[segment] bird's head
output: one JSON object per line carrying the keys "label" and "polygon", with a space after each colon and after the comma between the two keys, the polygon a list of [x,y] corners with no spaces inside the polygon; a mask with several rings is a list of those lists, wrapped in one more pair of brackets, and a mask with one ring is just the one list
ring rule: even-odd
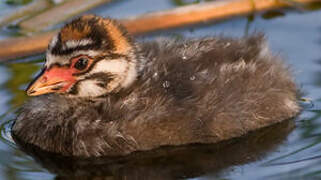
{"label": "bird's head", "polygon": [[31,96],[35,96],[50,93],[58,93],[73,97],[98,97],[106,95],[109,93],[115,93],[131,85],[136,80],[142,59],[139,57],[137,47],[127,33],[125,29],[116,22],[112,20],[92,15],[85,15],[65,25],[57,35],[53,38],[49,44],[46,55],[46,61],[42,71],[29,86],[26,93]]}

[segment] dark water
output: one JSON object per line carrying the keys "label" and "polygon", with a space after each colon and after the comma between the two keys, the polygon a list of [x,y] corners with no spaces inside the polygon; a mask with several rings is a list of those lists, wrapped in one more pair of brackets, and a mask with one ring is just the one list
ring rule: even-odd
{"label": "dark water", "polygon": [[[172,177],[184,179],[321,179],[321,11],[309,11],[293,10],[291,11],[280,11],[268,14],[258,14],[251,18],[239,18],[215,24],[211,23],[204,25],[154,33],[142,38],[153,38],[159,36],[192,36],[197,37],[224,33],[229,36],[241,36],[256,31],[261,31],[265,32],[271,48],[285,58],[286,62],[292,66],[297,83],[302,89],[306,102],[302,101],[303,111],[301,115],[291,121],[253,133],[246,137],[212,146],[190,147],[183,147],[175,149],[165,149],[144,154],[138,154],[124,159],[112,160],[97,159],[90,162],[58,157],[37,152],[48,159],[44,165],[52,171],[62,171],[66,174],[89,172],[101,177],[106,175],[106,179],[129,178],[144,179],[161,179]],[[30,157],[17,148],[11,139],[9,125],[15,117],[14,111],[27,99],[23,90],[38,70],[43,60],[43,56],[37,56],[6,63],[0,65],[0,121],[1,125],[0,148],[0,179],[23,179],[34,180],[55,179],[55,175],[43,168]],[[110,5],[100,7],[91,12],[101,15],[118,18],[158,10],[168,9],[189,1],[173,1],[165,0],[159,1],[137,0],[115,2]],[[0,3],[0,16],[14,10],[14,7],[8,7],[3,0]],[[0,34],[0,39],[15,35],[11,29],[1,29]],[[61,177],[56,179],[71,179]]]}

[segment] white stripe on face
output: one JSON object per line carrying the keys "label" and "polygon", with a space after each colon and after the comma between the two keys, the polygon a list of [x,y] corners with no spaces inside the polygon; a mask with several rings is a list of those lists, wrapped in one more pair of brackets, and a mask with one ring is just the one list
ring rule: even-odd
{"label": "white stripe on face", "polygon": [[80,40],[72,40],[66,41],[64,45],[63,46],[63,50],[70,49],[81,46],[85,46],[93,44],[93,41],[90,39],[84,39]]}
{"label": "white stripe on face", "polygon": [[[80,40],[69,40],[64,43],[61,48],[64,50],[69,49],[70,49],[81,46],[85,46],[90,45],[94,43],[93,40],[89,39],[82,39]],[[49,50],[52,50],[53,47],[55,47],[58,41],[58,35],[55,35],[52,39],[50,43],[49,44]]]}
{"label": "white stripe on face", "polygon": [[95,97],[100,96],[106,93],[107,91],[108,90],[97,85],[98,81],[94,80],[89,80],[81,81],[78,85],[78,92],[77,96],[84,97]]}
{"label": "white stripe on face", "polygon": [[112,74],[114,78],[108,85],[108,90],[111,91],[119,87],[127,87],[135,81],[137,76],[137,72],[135,67],[135,63],[126,61],[125,59],[115,59],[111,60],[102,60],[96,63],[92,70],[89,73],[91,74],[103,72],[104,73]]}
{"label": "white stripe on face", "polygon": [[128,64],[128,62],[126,60],[122,59],[114,59],[110,60],[102,60],[96,63],[94,68],[92,69],[91,73],[97,73],[101,72],[108,73],[116,74],[120,74],[126,71]]}

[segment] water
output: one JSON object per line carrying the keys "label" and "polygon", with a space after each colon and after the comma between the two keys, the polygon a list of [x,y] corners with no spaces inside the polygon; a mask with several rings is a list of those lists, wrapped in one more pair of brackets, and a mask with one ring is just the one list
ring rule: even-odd
{"label": "water", "polygon": [[[130,177],[136,172],[136,176],[152,177],[156,175],[166,177],[169,172],[182,179],[303,179],[317,179],[321,178],[321,64],[321,11],[282,11],[281,15],[267,20],[268,14],[264,14],[264,19],[260,13],[252,19],[246,18],[239,18],[215,24],[214,23],[153,33],[139,38],[146,39],[162,36],[187,36],[198,37],[223,33],[229,36],[239,36],[256,31],[264,31],[273,51],[278,53],[285,58],[287,63],[291,65],[297,82],[305,94],[306,101],[302,101],[303,111],[297,118],[280,126],[265,130],[235,143],[221,145],[225,148],[223,152],[206,146],[201,148],[190,148],[187,153],[184,148],[169,153],[164,157],[160,151],[160,156],[153,157],[151,162],[148,158],[139,158],[130,163],[122,164],[123,172],[118,172],[119,176]],[[0,65],[0,120],[1,124],[0,151],[0,179],[21,179],[32,180],[54,179],[55,175],[49,172],[16,147],[10,136],[10,124],[15,117],[15,111],[27,98],[23,90],[39,69],[43,56],[38,56]],[[192,1],[172,1],[166,0],[158,1],[138,0],[117,1],[109,5],[103,6],[91,11],[99,15],[115,17],[124,17],[157,10],[162,10],[174,7],[182,2],[194,2]],[[0,16],[16,9],[6,5],[1,0],[0,5]],[[0,40],[13,35],[10,29],[3,29],[0,33]],[[85,162],[81,162],[84,167],[88,168]],[[64,167],[69,167],[66,159]],[[262,137],[257,140],[256,137]]]}

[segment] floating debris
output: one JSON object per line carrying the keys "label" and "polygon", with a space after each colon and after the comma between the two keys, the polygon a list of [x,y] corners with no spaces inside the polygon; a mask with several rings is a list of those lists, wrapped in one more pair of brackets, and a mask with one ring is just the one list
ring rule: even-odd
{"label": "floating debris", "polygon": [[315,105],[314,104],[313,100],[310,98],[301,97],[299,100],[302,107],[306,109],[310,109],[314,108]]}

